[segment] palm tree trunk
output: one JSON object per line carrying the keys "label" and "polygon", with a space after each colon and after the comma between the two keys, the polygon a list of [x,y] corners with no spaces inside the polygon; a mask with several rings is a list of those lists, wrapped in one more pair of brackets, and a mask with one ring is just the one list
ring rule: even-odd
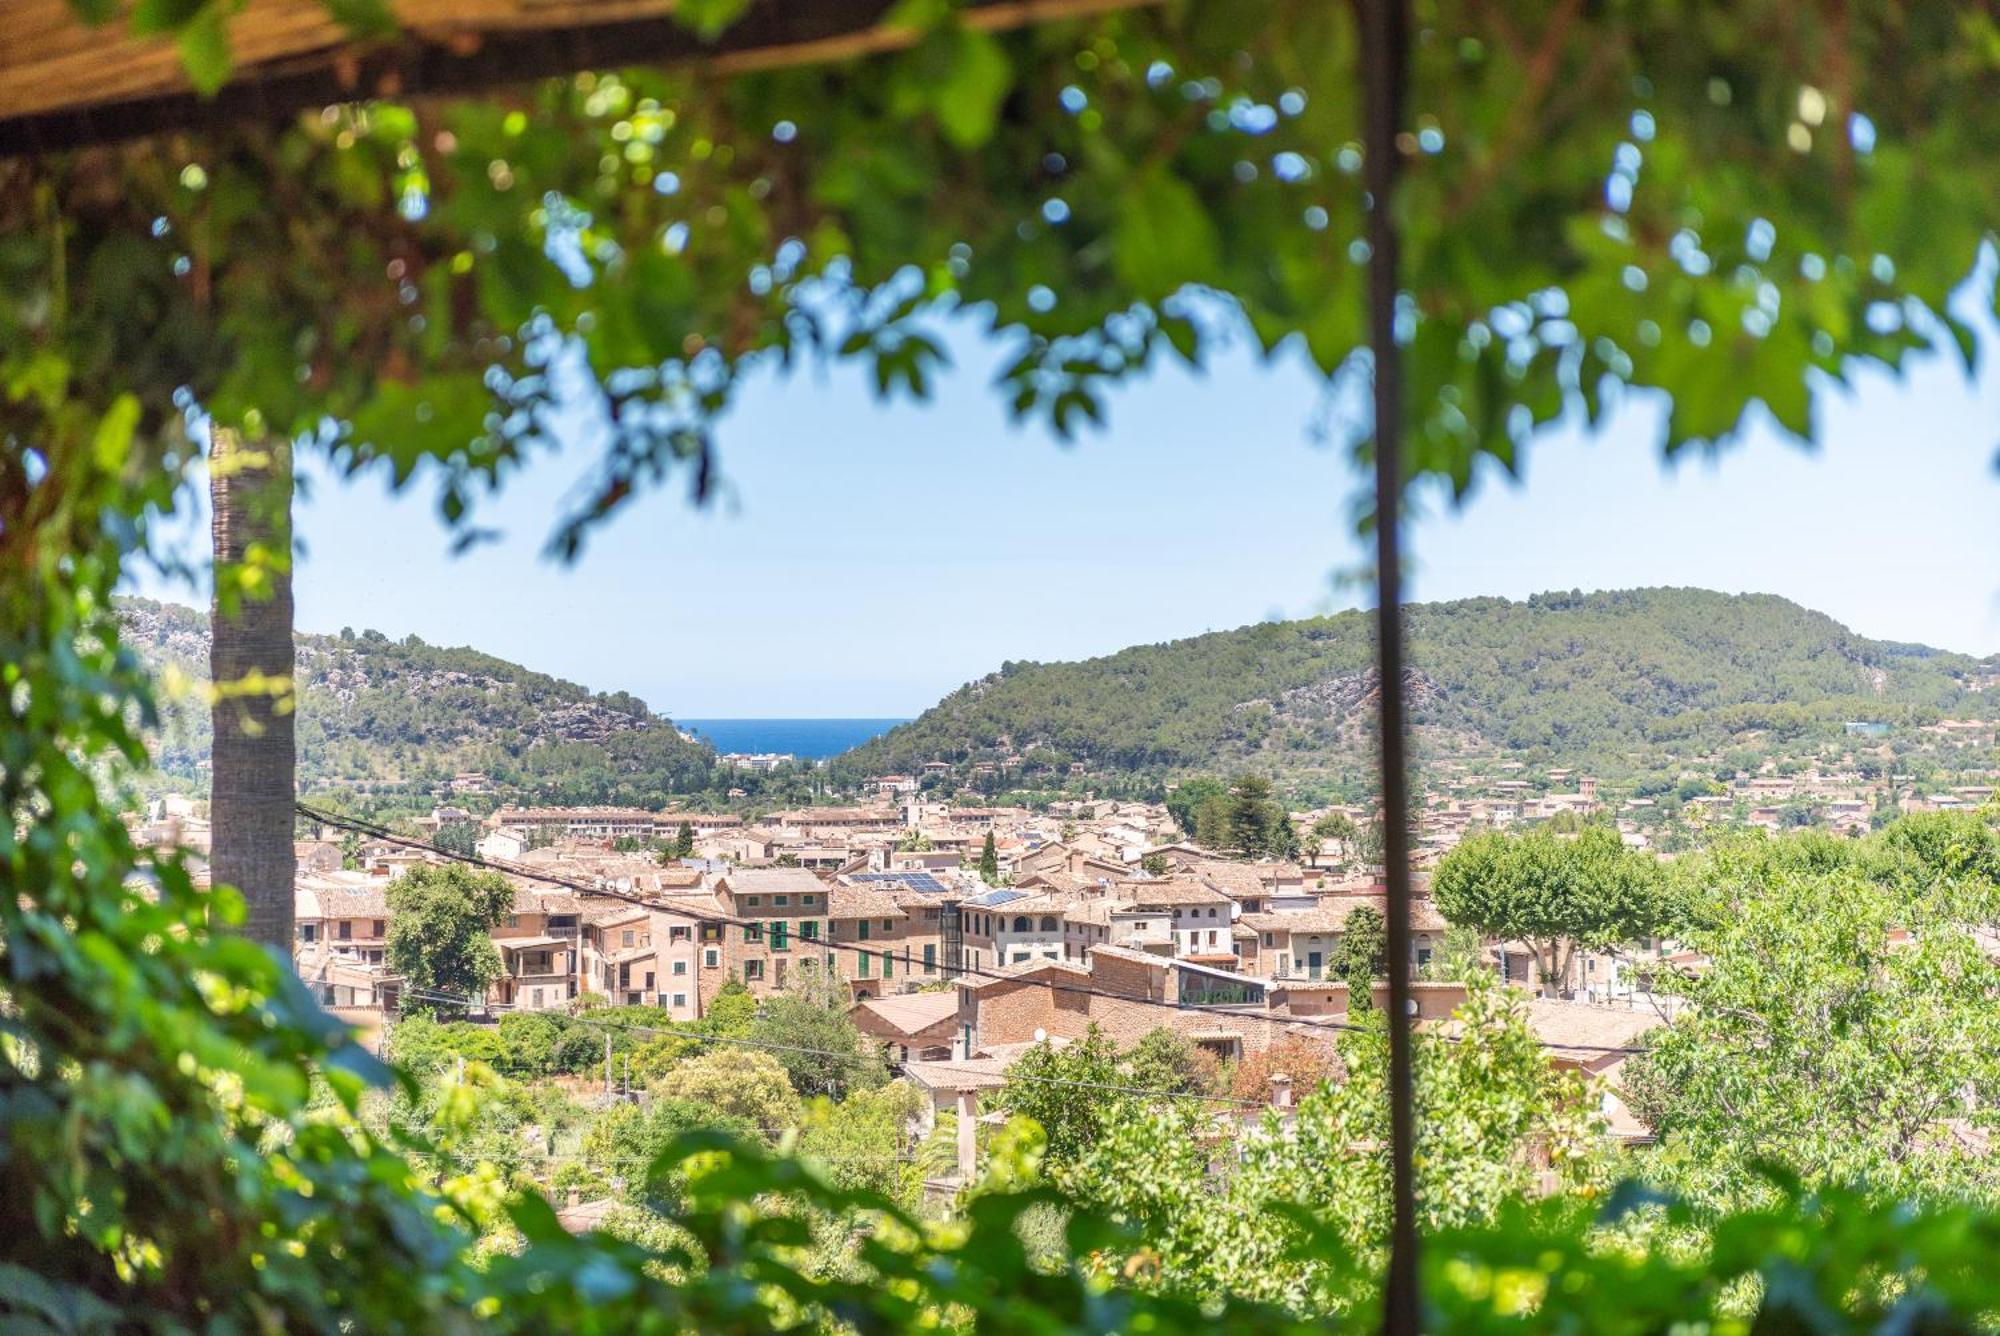
{"label": "palm tree trunk", "polygon": [[295,741],[292,683],[294,667],[290,513],[293,485],[289,442],[247,444],[234,431],[218,428],[211,433],[210,470],[215,593],[211,616],[212,745],[210,870],[213,883],[235,885],[247,903],[246,935],[290,957],[294,927],[294,855]]}

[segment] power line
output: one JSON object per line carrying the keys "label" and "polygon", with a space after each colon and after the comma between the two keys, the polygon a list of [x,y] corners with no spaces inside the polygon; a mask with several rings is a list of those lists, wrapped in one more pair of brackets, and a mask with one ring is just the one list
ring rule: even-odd
{"label": "power line", "polygon": [[[608,898],[643,908],[674,912],[699,924],[764,929],[764,921],[717,914],[699,913],[655,898],[579,882],[521,864],[446,850],[433,844],[401,836],[378,823],[325,812],[301,802],[294,809],[309,819],[422,853],[566,889],[580,895]],[[1122,994],[1088,985],[1042,980],[1036,985],[1058,992],[1180,1012],[1229,1017],[1234,1020],[1288,1028],[1360,1033],[1368,1027],[1330,1017],[1256,1015],[1164,999]],[[1596,1045],[1536,1039],[1538,1047],[1558,1052],[1603,1055],[1633,1055],[1650,1051],[1643,1045]],[[827,952],[844,951],[875,960],[881,953],[855,943],[803,937],[796,940]],[[1020,981],[1021,976],[960,964],[957,974],[999,981]],[[1464,1042],[1460,1037],[1444,1036],[1450,1042]]]}

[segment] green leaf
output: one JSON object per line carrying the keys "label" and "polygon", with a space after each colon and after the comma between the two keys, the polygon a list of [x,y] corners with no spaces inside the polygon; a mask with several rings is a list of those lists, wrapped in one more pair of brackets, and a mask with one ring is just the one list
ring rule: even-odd
{"label": "green leaf", "polygon": [[352,35],[358,37],[386,37],[394,34],[398,28],[397,20],[385,0],[322,0],[330,14]]}
{"label": "green leaf", "polygon": [[1173,293],[1186,284],[1205,282],[1216,273],[1220,248],[1213,222],[1190,186],[1163,167],[1150,167],[1130,178],[1122,194],[1113,261],[1119,277],[1142,296],[1156,299]]}
{"label": "green leaf", "polygon": [[218,3],[209,3],[193,16],[180,30],[177,41],[185,68],[196,90],[203,95],[212,95],[226,83],[233,67],[224,7]]}
{"label": "green leaf", "polygon": [[117,398],[100,421],[93,438],[93,455],[100,468],[108,472],[115,471],[124,462],[142,411],[135,395],[126,392]]}
{"label": "green leaf", "polygon": [[202,0],[139,0],[133,7],[130,23],[134,33],[140,35],[174,33],[186,26],[202,9]]}
{"label": "green leaf", "polygon": [[737,20],[749,7],[750,0],[681,0],[673,9],[674,17],[706,38],[713,38]]}
{"label": "green leaf", "polygon": [[952,0],[897,0],[881,20],[883,27],[920,32],[927,32],[943,24],[953,13]]}
{"label": "green leaf", "polygon": [[950,67],[942,83],[934,91],[934,105],[940,128],[957,147],[968,149],[982,146],[993,134],[1001,105],[1013,82],[1013,69],[997,41],[987,33],[961,28],[951,35],[953,46]]}

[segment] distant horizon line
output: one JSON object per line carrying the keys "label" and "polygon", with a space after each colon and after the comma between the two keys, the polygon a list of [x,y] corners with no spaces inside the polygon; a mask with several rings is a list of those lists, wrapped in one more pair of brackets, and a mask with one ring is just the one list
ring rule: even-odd
{"label": "distant horizon line", "polygon": [[917,717],[913,715],[870,715],[670,715],[676,722],[689,723],[718,722],[849,722],[864,721],[875,722],[890,721],[905,722]]}

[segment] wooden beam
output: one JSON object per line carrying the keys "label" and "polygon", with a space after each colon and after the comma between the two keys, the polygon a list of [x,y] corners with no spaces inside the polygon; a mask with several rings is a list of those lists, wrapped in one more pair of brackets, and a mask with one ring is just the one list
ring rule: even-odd
{"label": "wooden beam", "polygon": [[[707,41],[672,17],[673,0],[408,0],[397,8],[402,31],[387,41],[354,41],[330,18],[321,0],[253,0],[229,25],[237,72],[210,98],[194,92],[170,39],[131,37],[120,20],[92,29],[75,18],[66,0],[0,0],[0,158],[59,151],[177,131],[200,131],[250,123],[279,123],[314,107],[357,100],[475,92],[583,70],[695,62],[732,72],[851,59],[909,45],[916,34],[882,24],[894,0],[755,0],[745,15],[716,38]],[[986,30],[997,30],[1133,7],[1154,0],[968,0],[966,22]]]}

